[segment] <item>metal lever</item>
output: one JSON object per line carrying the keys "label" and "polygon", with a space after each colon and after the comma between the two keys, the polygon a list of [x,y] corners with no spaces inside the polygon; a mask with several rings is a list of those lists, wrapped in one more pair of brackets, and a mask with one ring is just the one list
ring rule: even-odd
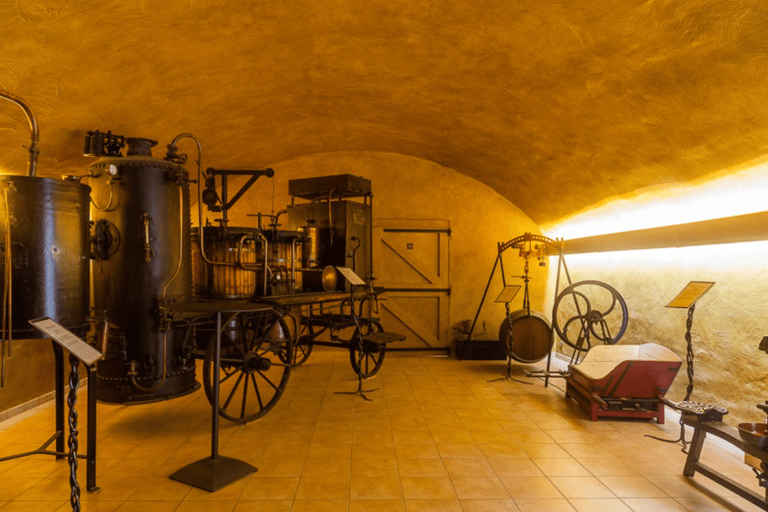
{"label": "metal lever", "polygon": [[152,251],[150,245],[150,239],[149,226],[151,219],[147,213],[143,213],[141,216],[141,219],[144,225],[145,236],[144,251],[144,260],[147,264],[151,261]]}

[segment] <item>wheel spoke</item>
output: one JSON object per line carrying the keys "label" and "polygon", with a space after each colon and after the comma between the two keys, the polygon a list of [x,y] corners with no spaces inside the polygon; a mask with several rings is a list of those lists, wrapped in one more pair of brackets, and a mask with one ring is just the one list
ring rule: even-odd
{"label": "wheel spoke", "polygon": [[245,374],[241,372],[230,393],[224,405],[220,407],[220,409],[226,411],[240,384]]}
{"label": "wheel spoke", "polygon": [[264,405],[262,399],[261,394],[256,382],[254,373],[250,375],[251,380],[252,379],[255,391],[259,405],[260,411],[264,411]]}
{"label": "wheel spoke", "polygon": [[221,370],[225,373],[225,377],[220,379],[219,383],[222,384],[228,380],[235,375],[239,373],[235,371],[229,372],[225,369]]}
{"label": "wheel spoke", "polygon": [[245,417],[246,405],[247,401],[248,389],[249,379],[246,377],[245,379],[243,393],[240,418],[244,418]]}
{"label": "wheel spoke", "polygon": [[277,392],[279,388],[261,371],[257,371],[258,374],[273,388],[274,388]]}

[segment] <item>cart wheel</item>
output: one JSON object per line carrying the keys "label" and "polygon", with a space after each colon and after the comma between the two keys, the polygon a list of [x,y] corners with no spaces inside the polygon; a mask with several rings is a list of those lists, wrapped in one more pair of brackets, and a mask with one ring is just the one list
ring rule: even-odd
{"label": "cart wheel", "polygon": [[[359,375],[364,378],[371,377],[377,373],[381,367],[386,353],[386,345],[382,344],[363,341],[362,354],[360,352],[360,345],[359,341],[360,331],[356,328],[352,337],[349,342],[350,350],[350,359],[353,370]],[[378,321],[369,321],[364,319],[360,319],[360,324],[363,336],[385,331]]]}
{"label": "cart wheel", "polygon": [[[221,348],[219,406],[221,416],[237,423],[247,423],[261,417],[271,410],[280,398],[287,384],[291,368],[290,362],[293,357],[293,344],[286,322],[275,311],[269,310],[251,314],[239,314],[234,320],[236,328],[224,330],[221,336]],[[212,404],[212,394],[214,363],[215,333],[205,353],[203,372],[204,389],[209,400]]]}
{"label": "cart wheel", "polygon": [[309,357],[313,349],[314,332],[312,326],[307,325],[297,340],[294,347],[294,352],[293,365],[294,367],[302,365]]}

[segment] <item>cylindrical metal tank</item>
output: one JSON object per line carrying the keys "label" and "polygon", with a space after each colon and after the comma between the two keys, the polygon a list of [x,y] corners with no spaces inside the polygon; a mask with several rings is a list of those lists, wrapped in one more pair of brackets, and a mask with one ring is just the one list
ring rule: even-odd
{"label": "cylindrical metal tank", "polygon": [[96,393],[99,400],[115,403],[141,403],[182,396],[197,389],[192,345],[184,343],[183,336],[161,320],[158,307],[163,301],[192,300],[188,172],[181,166],[172,162],[153,158],[151,152],[154,140],[126,139],[128,146],[127,156],[104,156],[89,167],[92,190],[92,263],[94,304],[97,314],[105,313],[110,325],[105,357],[96,366]]}
{"label": "cylindrical metal tank", "polygon": [[88,223],[89,217],[89,187],[76,181],[24,176],[0,176],[0,265],[4,277],[8,269],[5,263],[8,256],[7,240],[10,234],[11,294],[6,298],[6,279],[0,280],[0,289],[6,307],[11,309],[12,338],[37,339],[44,336],[29,324],[29,320],[47,316],[82,337],[88,331],[89,295]]}

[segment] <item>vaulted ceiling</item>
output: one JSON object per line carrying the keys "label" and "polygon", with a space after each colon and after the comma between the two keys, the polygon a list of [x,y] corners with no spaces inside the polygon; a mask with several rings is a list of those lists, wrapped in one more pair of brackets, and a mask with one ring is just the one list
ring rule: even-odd
{"label": "vaulted ceiling", "polygon": [[[177,133],[190,132],[203,142],[207,164],[222,167],[262,167],[302,155],[339,151],[372,151],[398,153],[433,161],[483,182],[513,202],[538,223],[550,222],[613,197],[661,184],[691,181],[768,154],[768,7],[760,0],[397,0],[134,0],[20,0],[0,3],[0,88],[27,100],[39,117],[42,152],[38,174],[56,176],[73,169],[85,169],[91,161],[81,156],[85,132],[96,129],[169,142]],[[25,172],[27,128],[21,109],[0,101],[0,167],[18,174]]]}

